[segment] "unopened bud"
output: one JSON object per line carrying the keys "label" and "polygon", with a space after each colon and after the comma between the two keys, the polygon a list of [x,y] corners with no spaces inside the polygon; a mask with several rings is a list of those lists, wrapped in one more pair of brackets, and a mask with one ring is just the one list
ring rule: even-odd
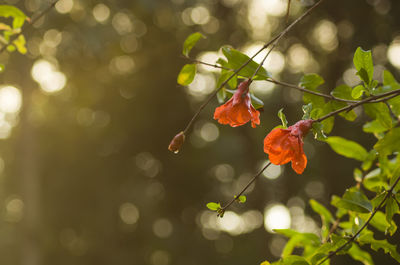
{"label": "unopened bud", "polygon": [[178,153],[185,140],[185,135],[183,131],[179,133],[172,139],[172,140],[169,145],[168,148],[170,151],[175,153],[176,154]]}

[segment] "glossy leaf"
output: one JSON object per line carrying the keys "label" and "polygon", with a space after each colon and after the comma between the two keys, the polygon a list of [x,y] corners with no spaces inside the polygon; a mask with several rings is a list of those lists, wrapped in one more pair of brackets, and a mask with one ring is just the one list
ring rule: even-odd
{"label": "glossy leaf", "polygon": [[400,262],[400,254],[397,252],[396,245],[389,244],[387,240],[378,240],[374,239],[373,234],[371,231],[364,231],[366,232],[362,233],[358,239],[358,242],[362,244],[366,244],[370,245],[371,249],[377,251],[381,248],[385,253],[389,253],[397,262]]}
{"label": "glossy leaf", "polygon": [[363,126],[363,131],[367,133],[379,133],[384,132],[388,130],[389,129],[384,126],[383,126],[379,120],[373,120],[373,121],[365,123]]}
{"label": "glossy leaf", "polygon": [[288,123],[285,115],[283,112],[283,108],[281,108],[278,112],[278,117],[280,118],[283,128],[287,128],[288,126],[287,127]]}
{"label": "glossy leaf", "polygon": [[394,214],[400,213],[399,212],[399,206],[394,197],[389,197],[386,202],[385,211],[386,215],[386,219],[389,223],[392,221]]}
{"label": "glossy leaf", "polygon": [[188,36],[184,42],[183,47],[182,54],[187,57],[188,57],[190,52],[192,49],[201,38],[205,38],[205,36],[198,32],[197,32]]}
{"label": "glossy leaf", "polygon": [[337,98],[339,98],[349,100],[353,100],[353,98],[351,94],[352,92],[352,88],[346,85],[341,85],[337,87],[331,92],[331,95]]}
{"label": "glossy leaf", "polygon": [[7,5],[0,5],[0,16],[6,18],[11,17],[13,18],[13,22],[12,25],[14,29],[22,27],[27,17],[21,10],[13,6]]}
{"label": "glossy leaf", "polygon": [[[323,78],[316,74],[305,74],[301,79],[299,85],[304,88],[313,91],[317,91],[317,88],[325,82]],[[319,96],[307,93],[303,93],[303,100],[305,104],[307,104],[312,103],[315,108],[323,107],[325,103],[325,99]]]}
{"label": "glossy leaf", "polygon": [[181,85],[186,86],[190,84],[194,79],[196,72],[196,65],[194,64],[188,64],[184,65],[179,74],[177,79],[177,83]]}
{"label": "glossy leaf", "polygon": [[337,206],[344,209],[350,210],[355,212],[366,213],[371,212],[372,210],[372,205],[366,196],[363,194],[358,190],[354,190],[348,189],[340,200],[338,201]]}
{"label": "glossy leaf", "polygon": [[366,151],[364,147],[353,141],[348,140],[341,137],[335,136],[331,137],[329,137],[325,140],[335,152],[341,155],[346,157],[355,159],[360,161],[364,161],[368,156],[368,152]]}
{"label": "glossy leaf", "polygon": [[355,87],[354,87],[352,91],[351,92],[351,97],[354,99],[359,99],[362,95],[365,90],[364,86],[360,85],[359,85]]}
{"label": "glossy leaf", "polygon": [[399,142],[400,136],[400,128],[394,128],[385,134],[385,136],[381,139],[374,145],[374,149],[378,151],[381,156],[385,156],[391,154],[396,151],[400,151],[400,140]]}
{"label": "glossy leaf", "polygon": [[381,124],[384,127],[388,129],[392,128],[392,120],[389,109],[388,108],[383,102],[378,102],[380,103],[376,103],[364,104],[363,106],[365,113],[372,118],[378,120]]}
{"label": "glossy leaf", "polygon": [[221,209],[221,207],[220,203],[210,202],[206,204],[206,207],[211,210],[213,211],[217,211],[217,210]]}
{"label": "glossy leaf", "polygon": [[355,244],[351,244],[351,248],[348,250],[348,254],[355,260],[359,261],[365,265],[374,265],[374,263],[371,256],[368,252],[363,250]]}
{"label": "glossy leaf", "polygon": [[373,76],[374,69],[373,66],[372,55],[370,50],[366,51],[365,51],[360,47],[358,47],[354,55],[353,62],[358,72],[357,73],[364,82],[368,85],[371,83]]}

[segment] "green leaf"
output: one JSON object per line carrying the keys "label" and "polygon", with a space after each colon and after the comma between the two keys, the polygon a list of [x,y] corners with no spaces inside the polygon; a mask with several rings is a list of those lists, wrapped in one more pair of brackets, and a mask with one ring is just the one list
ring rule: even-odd
{"label": "green leaf", "polygon": [[389,91],[391,90],[400,89],[400,85],[394,77],[388,70],[384,70],[383,73],[383,85],[385,86],[389,86],[391,87]]}
{"label": "green leaf", "polygon": [[190,84],[194,79],[196,72],[196,65],[194,64],[188,64],[184,65],[179,74],[177,79],[177,83],[181,85],[186,86]]}
{"label": "green leaf", "polygon": [[335,152],[341,155],[346,157],[355,159],[360,161],[364,161],[368,156],[368,152],[366,151],[364,147],[353,141],[348,140],[341,137],[335,136],[331,137],[329,137],[325,140]]}
{"label": "green leaf", "polygon": [[0,5],[0,16],[3,17],[7,18],[9,17],[13,17],[13,24],[12,24],[14,29],[21,28],[23,25],[27,17],[21,10],[13,6],[7,5]]}
{"label": "green leaf", "polygon": [[359,73],[357,73],[364,82],[368,85],[371,83],[373,76],[374,69],[373,66],[372,55],[370,50],[366,51],[365,51],[360,47],[358,47],[354,55],[353,62],[358,72]]}
{"label": "green leaf", "polygon": [[379,120],[373,120],[373,121],[366,123],[363,126],[363,131],[367,133],[380,133],[384,132],[388,130],[388,128],[384,127]]}
{"label": "green leaf", "polygon": [[314,138],[320,141],[324,141],[328,138],[327,137],[324,133],[323,129],[324,125],[322,123],[318,122],[314,122],[312,126],[312,130],[314,135]]}
{"label": "green leaf", "polygon": [[306,260],[306,259],[300,256],[292,255],[283,258],[283,265],[310,265]]}
{"label": "green leaf", "polygon": [[259,109],[264,107],[264,102],[260,99],[256,97],[253,93],[250,93],[251,103],[255,109]]}
{"label": "green leaf", "polygon": [[363,107],[366,114],[372,118],[378,120],[381,124],[383,126],[388,129],[392,128],[392,120],[389,109],[388,108],[383,102],[378,102],[380,103],[374,103],[364,104]]}
{"label": "green leaf", "polygon": [[[316,74],[305,74],[301,79],[299,85],[305,89],[317,92],[317,88],[325,82],[323,78]],[[324,106],[325,102],[324,98],[323,98],[319,96],[307,93],[303,93],[303,100],[305,104],[307,104],[312,103],[314,108],[319,108]]]}
{"label": "green leaf", "polygon": [[267,261],[265,261],[260,264],[261,265],[272,265]]}
{"label": "green leaf", "polygon": [[247,199],[245,195],[241,195],[241,197],[240,195],[238,199],[240,203],[245,203]]}
{"label": "green leaf", "polygon": [[4,64],[0,64],[0,73],[4,71],[5,69],[5,65]]}
{"label": "green leaf", "polygon": [[374,145],[374,149],[378,151],[380,156],[386,156],[391,154],[396,151],[400,151],[400,128],[394,128],[385,134],[385,136],[381,139]]}
{"label": "green leaf", "polygon": [[368,252],[363,250],[355,244],[351,244],[351,248],[348,250],[348,254],[355,260],[362,262],[365,265],[374,265],[374,263],[371,256]]}
{"label": "green leaf", "polygon": [[329,210],[324,207],[323,205],[312,199],[309,202],[313,210],[320,215],[322,223],[322,235],[325,239],[328,236],[329,232],[329,225],[331,222],[332,224],[334,220],[332,215],[329,211]]}
{"label": "green leaf", "polygon": [[220,203],[210,202],[206,204],[206,207],[211,210],[214,211],[219,211],[217,210],[221,209],[221,207]]}
{"label": "green leaf", "polygon": [[370,231],[366,231],[362,233],[358,239],[359,244],[366,244],[370,245],[371,249],[377,251],[382,248],[385,253],[389,253],[397,262],[400,262],[400,255],[397,251],[396,249],[396,245],[389,244],[387,240],[377,240],[373,238],[373,233]]}
{"label": "green leaf", "polygon": [[224,103],[227,96],[226,90],[223,86],[217,93],[217,97],[218,103],[222,104],[223,103]]}
{"label": "green leaf", "polygon": [[352,92],[352,88],[346,85],[341,85],[337,87],[331,92],[331,95],[337,98],[339,98],[349,100],[353,100],[353,98],[351,94]]}
{"label": "green leaf", "polygon": [[396,96],[398,97],[395,97],[387,101],[391,109],[395,115],[396,115],[399,120],[400,118],[400,96]]}
{"label": "green leaf", "polygon": [[205,38],[205,36],[198,32],[197,32],[188,36],[184,42],[183,47],[182,54],[187,57],[188,57],[191,50],[195,45],[201,38]]}
{"label": "green leaf", "polygon": [[338,203],[337,202],[338,207],[356,212],[365,213],[371,212],[372,210],[372,206],[370,202],[367,197],[358,190],[352,189],[348,189],[343,196]]}
{"label": "green leaf", "polygon": [[400,213],[399,212],[399,207],[394,197],[389,197],[386,202],[385,210],[386,214],[386,219],[389,223],[392,221],[394,214]]}
{"label": "green leaf", "polygon": [[[222,50],[223,53],[227,59],[229,68],[234,69],[238,69],[248,61],[251,58],[246,55],[232,48],[227,47],[223,47]],[[243,69],[239,71],[238,75],[248,78],[252,76],[258,67],[260,65],[252,60],[243,68]],[[264,80],[271,76],[270,75],[265,69],[264,67],[261,67],[254,79],[257,80]]]}
{"label": "green leaf", "polygon": [[303,120],[310,119],[311,117],[311,112],[313,108],[312,103],[308,103],[310,104],[304,105],[303,104],[302,109],[304,114],[302,118]]}
{"label": "green leaf", "polygon": [[351,90],[351,94],[352,98],[357,99],[359,99],[362,95],[365,90],[364,86],[363,85],[359,85],[355,87],[354,87],[352,91]]}
{"label": "green leaf", "polygon": [[[386,219],[386,215],[380,211],[378,211],[374,216],[370,222],[370,225],[377,229],[378,230],[385,233],[390,233],[390,235],[393,235],[396,231],[397,227],[393,221],[391,220],[389,223]],[[370,216],[370,214],[364,214],[359,216],[362,217],[364,221],[365,222]]]}
{"label": "green leaf", "polygon": [[374,192],[378,192],[382,190],[382,188],[386,188],[388,185],[386,181],[382,178],[382,176],[380,168],[376,168],[368,173],[365,177],[363,181],[363,186],[367,189]]}
{"label": "green leaf", "polygon": [[25,54],[27,52],[27,48],[25,46],[26,43],[25,38],[23,35],[19,35],[19,36],[15,41],[14,39],[13,43],[17,49],[21,54]]}
{"label": "green leaf", "polygon": [[283,127],[285,128],[289,127],[287,126],[288,124],[285,114],[283,112],[283,108],[281,108],[278,112],[278,116],[280,119]]}

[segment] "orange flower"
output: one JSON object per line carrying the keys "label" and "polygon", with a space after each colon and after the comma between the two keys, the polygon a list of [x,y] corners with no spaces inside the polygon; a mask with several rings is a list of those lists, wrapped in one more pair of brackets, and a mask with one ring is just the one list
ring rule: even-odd
{"label": "orange flower", "polygon": [[282,129],[278,128],[274,129],[265,137],[264,142],[264,152],[268,154],[270,162],[276,165],[280,165],[285,164],[291,161],[292,163],[292,167],[297,174],[302,174],[307,164],[307,159],[304,153],[303,146],[303,137],[307,134],[311,127],[314,121],[310,119],[308,120],[302,120],[291,126],[287,129]]}
{"label": "orange flower", "polygon": [[214,119],[218,120],[219,123],[224,124],[228,124],[233,127],[235,127],[243,125],[250,121],[253,128],[260,124],[260,120],[259,117],[260,113],[252,106],[249,93],[249,87],[251,79],[241,82],[231,99],[227,101],[224,105],[217,107],[214,114]]}

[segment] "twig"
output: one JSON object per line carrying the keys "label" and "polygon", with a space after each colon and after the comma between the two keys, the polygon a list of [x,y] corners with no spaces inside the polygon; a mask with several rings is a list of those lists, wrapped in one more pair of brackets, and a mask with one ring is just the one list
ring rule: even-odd
{"label": "twig", "polygon": [[271,164],[271,162],[269,162],[254,176],[240,192],[229,202],[223,207],[220,210],[218,214],[218,216],[222,216],[228,207],[234,203],[250,186]]}
{"label": "twig", "polygon": [[277,42],[286,34],[290,31],[290,29],[305,17],[313,10],[323,2],[325,0],[320,0],[316,3],[306,11],[298,18],[284,29],[283,31],[278,34],[267,43],[261,48],[240,67],[221,84],[206,100],[199,108],[189,122],[183,131],[184,135],[188,131],[193,123],[205,107],[213,98],[218,92],[221,88],[225,86],[229,81],[232,78],[236,75],[246,66],[261,52],[272,44],[272,46],[271,50],[275,47]]}
{"label": "twig", "polygon": [[59,0],[54,0],[49,6],[32,18],[30,22],[25,26],[24,26],[18,34],[14,35],[11,36],[10,39],[7,44],[0,48],[0,54],[10,45],[12,45],[12,42],[18,38],[21,35],[31,26],[34,24],[42,17],[52,9]]}
{"label": "twig", "polygon": [[384,204],[387,199],[392,195],[394,189],[399,182],[400,180],[400,176],[396,179],[395,183],[392,186],[388,191],[384,198],[380,203],[375,209],[367,220],[364,224],[352,237],[347,240],[347,242],[333,252],[332,252],[327,256],[320,262],[317,264],[320,265],[324,263],[324,262],[332,257],[342,250],[349,244],[353,242],[358,236],[368,225],[372,219]]}
{"label": "twig", "polygon": [[345,111],[349,111],[357,107],[366,103],[375,103],[379,102],[384,101],[397,96],[400,95],[400,89],[396,89],[398,90],[395,90],[378,95],[372,96],[363,100],[347,106],[332,112],[320,118],[315,120],[316,122],[320,122],[328,118],[338,114]]}
{"label": "twig", "polygon": [[328,234],[326,238],[323,239],[322,243],[323,243],[327,242],[330,237],[331,233],[332,235],[336,230],[339,224],[340,220],[340,218],[337,218],[332,225],[331,229],[330,229]]}

